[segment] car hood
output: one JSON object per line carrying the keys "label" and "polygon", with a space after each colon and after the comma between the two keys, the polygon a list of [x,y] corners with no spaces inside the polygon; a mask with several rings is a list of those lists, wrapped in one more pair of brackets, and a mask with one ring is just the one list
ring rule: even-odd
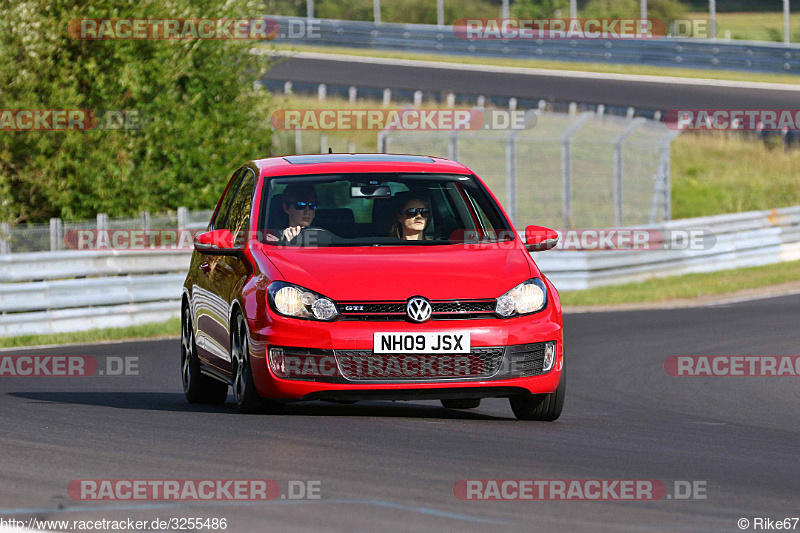
{"label": "car hood", "polygon": [[504,248],[456,245],[442,246],[408,246],[345,248],[334,247],[310,249],[260,245],[260,249],[279,271],[285,281],[316,291],[337,301],[401,301],[417,295],[432,299],[467,299],[496,298],[517,284],[538,273],[524,250],[516,246]]}

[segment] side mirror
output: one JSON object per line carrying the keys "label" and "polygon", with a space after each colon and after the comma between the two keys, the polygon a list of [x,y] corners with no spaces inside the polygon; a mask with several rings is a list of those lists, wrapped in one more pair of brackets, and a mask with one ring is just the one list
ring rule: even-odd
{"label": "side mirror", "polygon": [[234,248],[234,238],[232,232],[226,229],[218,229],[198,234],[194,240],[194,249],[202,253],[212,255],[218,255],[233,256],[238,255],[242,248]]}
{"label": "side mirror", "polygon": [[525,247],[530,252],[550,250],[558,244],[558,234],[555,230],[544,227],[531,225],[526,227],[525,233],[526,241]]}

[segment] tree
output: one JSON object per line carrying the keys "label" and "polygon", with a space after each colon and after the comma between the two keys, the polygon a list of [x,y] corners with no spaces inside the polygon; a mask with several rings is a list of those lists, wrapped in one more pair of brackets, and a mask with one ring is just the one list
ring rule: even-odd
{"label": "tree", "polygon": [[159,211],[185,205],[191,208],[210,208],[233,172],[244,160],[267,156],[270,147],[269,94],[253,86],[268,67],[269,56],[250,53],[254,40],[80,40],[68,36],[68,23],[73,19],[258,18],[262,4],[247,0],[232,2],[221,0],[92,0],[91,5],[75,0],[0,0],[3,16],[0,20],[0,109],[61,109],[124,110],[139,114],[143,119],[139,130],[43,131],[0,131],[0,219],[17,222],[46,220],[53,215],[68,219],[91,218],[98,212],[127,216],[143,210]]}

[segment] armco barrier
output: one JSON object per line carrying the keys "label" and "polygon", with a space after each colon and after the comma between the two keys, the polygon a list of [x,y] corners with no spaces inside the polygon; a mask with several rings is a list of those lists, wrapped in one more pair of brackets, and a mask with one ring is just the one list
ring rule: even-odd
{"label": "armco barrier", "polygon": [[756,72],[793,73],[800,71],[800,45],[743,41],[727,41],[680,38],[666,38],[647,40],[540,39],[466,40],[457,37],[452,27],[424,25],[319,19],[319,32],[306,32],[301,36],[287,34],[288,17],[275,17],[280,23],[284,36],[276,38],[276,42],[313,45],[379,49],[401,51],[495,57],[528,58],[551,60],[635,64],[669,67],[683,67],[722,70],[740,70]]}
{"label": "armco barrier", "polygon": [[179,302],[182,284],[189,266],[189,254],[185,251],[148,251],[66,251],[0,255],[0,336],[77,331],[98,328],[118,327],[160,321],[179,316]]}
{"label": "armco barrier", "polygon": [[[163,320],[178,316],[182,282],[188,269],[189,253],[184,251],[62,251],[0,255],[0,336],[76,331],[104,327],[117,327]],[[566,291],[697,272],[710,272],[733,268],[762,265],[800,259],[800,206],[787,208],[671,221],[641,229],[676,230],[709,230],[715,234],[716,242],[711,248],[696,250],[608,251],[552,251],[533,254],[542,271],[553,281],[559,290]]]}
{"label": "armco barrier", "polygon": [[712,231],[716,237],[715,245],[707,249],[692,250],[686,249],[635,251],[561,251],[533,254],[538,266],[563,291],[578,290],[601,286],[640,281],[654,278],[771,264],[785,261],[800,260],[800,206],[788,208],[676,220],[653,226],[642,226],[643,229],[657,229],[662,231],[698,229]]}

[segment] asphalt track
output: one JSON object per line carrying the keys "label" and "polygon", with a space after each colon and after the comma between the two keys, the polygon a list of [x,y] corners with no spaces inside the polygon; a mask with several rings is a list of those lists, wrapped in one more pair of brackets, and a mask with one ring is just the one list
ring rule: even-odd
{"label": "asphalt track", "polygon": [[334,85],[413,90],[420,90],[426,93],[449,93],[522,98],[555,102],[574,102],[612,106],[632,106],[639,109],[667,111],[673,109],[796,109],[800,96],[795,85],[785,89],[764,87],[770,84],[726,84],[722,82],[703,83],[698,80],[680,82],[631,76],[571,75],[556,73],[527,73],[522,69],[507,68],[497,72],[472,70],[470,65],[451,65],[447,68],[424,66],[419,62],[388,61],[383,63],[367,58],[338,60],[322,59],[323,54],[303,54],[277,62],[264,77],[269,80],[334,84]]}
{"label": "asphalt track", "polygon": [[[219,408],[186,404],[179,381],[178,339],[25,350],[0,354],[61,354],[139,358],[139,376],[67,378],[45,377],[1,377],[0,518],[111,519],[145,519],[195,516],[228,518],[228,531],[564,531],[738,531],[737,519],[793,517],[800,513],[800,401],[797,377],[670,377],[662,366],[669,355],[791,355],[800,353],[797,324],[800,296],[786,296],[725,306],[696,309],[577,314],[564,317],[569,383],[564,415],[554,424],[514,421],[506,400],[486,400],[474,411],[446,410],[436,402],[367,402],[349,406],[319,403],[293,406],[285,416],[238,415],[230,402]],[[284,491],[289,480],[320,480],[321,500],[276,500],[269,502],[80,502],[66,494],[70,479],[119,479],[275,479]],[[706,499],[642,501],[460,501],[452,492],[456,480],[475,479],[653,479],[665,481],[669,493],[675,480],[706,481]]]}

